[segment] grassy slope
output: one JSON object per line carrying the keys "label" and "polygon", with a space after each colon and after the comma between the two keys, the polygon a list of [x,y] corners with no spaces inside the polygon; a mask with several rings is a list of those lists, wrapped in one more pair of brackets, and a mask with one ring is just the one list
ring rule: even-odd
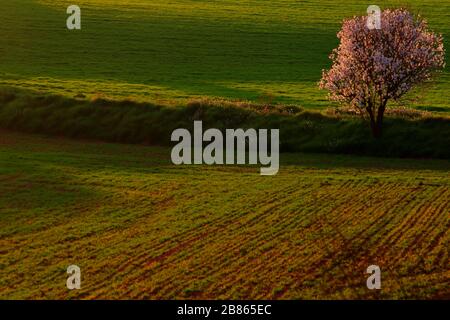
{"label": "grassy slope", "polygon": [[[270,1],[242,0],[201,1],[183,0],[168,1],[162,0],[141,1],[83,0],[76,1],[82,8],[82,32],[70,32],[65,29],[65,9],[72,1],[28,0],[16,0],[3,3],[0,13],[0,84],[26,87],[74,96],[78,94],[91,95],[100,94],[116,98],[130,97],[140,100],[172,101],[194,96],[219,96],[257,100],[273,100],[293,103],[312,108],[328,106],[324,93],[318,90],[316,84],[323,68],[328,66],[328,54],[337,43],[336,34],[342,19],[357,14],[364,14],[368,4],[351,0],[336,2],[331,0],[311,1],[284,0]],[[450,3],[436,0],[428,1],[415,0],[411,1],[378,1],[379,6],[407,6],[429,19],[431,27],[450,39]],[[426,95],[416,103],[415,107],[446,111],[450,97],[448,89],[450,77],[447,71],[436,85],[431,87]],[[447,49],[450,43],[446,40]]]}
{"label": "grassy slope", "polygon": [[[259,177],[257,168],[239,167],[174,167],[168,162],[169,149],[73,141],[0,132],[0,239],[1,256],[0,271],[0,298],[342,298],[417,298],[448,297],[449,257],[450,166],[448,161],[391,160],[312,155],[284,155],[280,175],[273,177]],[[77,263],[82,269],[82,290],[70,293],[65,288],[66,266]],[[367,290],[365,268],[371,264],[379,264],[382,270],[383,290],[376,293]]]}
{"label": "grassy slope", "polygon": [[193,129],[194,120],[202,121],[204,129],[216,128],[224,132],[228,128],[260,129],[275,128],[280,129],[280,151],[285,152],[303,152],[363,155],[370,156],[450,159],[450,117],[438,116],[432,113],[415,115],[408,109],[409,113],[391,115],[384,120],[383,138],[373,139],[367,122],[358,117],[324,114],[284,105],[273,106],[204,99],[193,101],[182,107],[174,107],[124,101],[70,99],[58,96],[32,94],[28,91],[4,90],[0,89],[0,127],[21,132],[46,134],[76,138],[95,139],[107,142],[113,142],[172,146],[171,137],[173,131],[178,128]]}

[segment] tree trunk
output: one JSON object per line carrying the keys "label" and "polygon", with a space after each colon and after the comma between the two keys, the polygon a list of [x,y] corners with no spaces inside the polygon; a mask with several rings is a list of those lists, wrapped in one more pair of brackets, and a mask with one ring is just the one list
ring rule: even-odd
{"label": "tree trunk", "polygon": [[378,140],[382,135],[383,118],[387,102],[388,101],[383,101],[381,105],[379,106],[378,111],[376,118],[373,112],[369,112],[373,137]]}
{"label": "tree trunk", "polygon": [[377,121],[375,117],[374,113],[371,107],[367,108],[367,110],[370,120],[370,125],[372,132],[372,134],[374,138],[378,138],[381,134],[380,128],[377,125]]}
{"label": "tree trunk", "polygon": [[379,139],[382,135],[382,123],[377,121],[373,121],[372,123],[371,121],[371,127],[373,136],[375,139]]}

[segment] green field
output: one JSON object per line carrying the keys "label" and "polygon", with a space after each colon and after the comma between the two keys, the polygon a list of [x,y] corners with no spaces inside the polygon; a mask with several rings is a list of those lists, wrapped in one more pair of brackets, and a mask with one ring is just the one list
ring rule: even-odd
{"label": "green field", "polygon": [[[332,1],[268,0],[94,0],[15,0],[1,2],[0,20],[0,299],[413,299],[450,299],[450,194],[450,74],[448,66],[434,81],[415,90],[387,111],[382,138],[373,139],[367,122],[327,100],[327,93],[317,89],[322,69],[329,67],[328,54],[339,44],[336,35],[344,18],[366,14],[368,3],[355,0]],[[259,175],[259,166],[174,166],[170,159],[171,133],[177,128],[191,129],[195,120],[204,122],[204,128],[280,129],[281,168],[277,176],[267,177]],[[379,1],[379,7],[404,7],[427,18],[431,29],[444,35],[445,47],[450,48],[450,0]],[[66,8],[75,3],[82,9],[82,31],[66,30]],[[368,265],[380,265],[382,272],[382,290],[370,291],[366,286]],[[79,265],[82,273],[82,289],[69,291],[66,287],[68,265]]]}
{"label": "green field", "polygon": [[[336,34],[343,18],[365,14],[369,3],[352,0],[335,1],[329,0],[312,1],[282,0],[270,1],[258,0],[175,0],[169,2],[165,0],[80,0],[75,2],[82,8],[82,31],[69,31],[65,28],[66,8],[74,1],[48,0],[16,0],[3,2],[0,12],[0,84],[72,96],[86,97],[99,96],[116,99],[128,98],[176,105],[191,97],[212,96],[268,102],[292,103],[307,108],[323,108],[329,106],[325,93],[316,88],[323,68],[329,67],[328,55],[337,44]],[[450,2],[436,0],[380,1],[376,3],[383,8],[405,6],[429,19],[431,29],[444,34],[446,48],[450,48]],[[406,105],[433,111],[448,111],[450,75],[447,68],[443,75],[434,83],[409,95]]]}
{"label": "green field", "polygon": [[[109,144],[25,135],[1,131],[0,139],[0,299],[23,298],[71,298],[204,299],[233,298],[247,299],[270,298],[280,299],[301,298],[449,298],[450,182],[448,161],[379,159],[297,154],[283,155],[280,173],[273,177],[261,177],[257,167],[196,166],[176,167],[170,163],[170,149],[163,148]],[[66,269],[69,264],[78,264],[82,271],[82,290],[68,291],[65,286]],[[380,265],[382,272],[382,290],[374,292],[366,288],[366,268],[372,264]]]}

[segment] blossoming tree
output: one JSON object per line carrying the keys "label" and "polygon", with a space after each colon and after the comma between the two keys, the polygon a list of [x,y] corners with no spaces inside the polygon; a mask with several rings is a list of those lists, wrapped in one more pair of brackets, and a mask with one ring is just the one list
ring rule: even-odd
{"label": "blossoming tree", "polygon": [[319,86],[330,91],[330,99],[346,103],[359,110],[364,114],[368,114],[374,137],[380,137],[382,133],[382,122],[387,103],[390,99],[397,100],[414,86],[430,79],[434,72],[442,69],[445,65],[445,55],[442,36],[428,30],[427,22],[419,16],[415,16],[404,9],[386,9],[381,14],[381,29],[370,29],[367,24],[368,17],[356,17],[344,21],[342,29],[338,34],[340,41],[338,48],[334,50],[330,56],[333,64],[330,70],[324,71]]}

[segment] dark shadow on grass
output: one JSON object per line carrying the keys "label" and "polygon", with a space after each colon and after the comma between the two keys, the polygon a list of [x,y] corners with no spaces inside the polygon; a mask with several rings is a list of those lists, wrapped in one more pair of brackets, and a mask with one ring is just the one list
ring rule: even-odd
{"label": "dark shadow on grass", "polygon": [[90,101],[4,89],[0,91],[0,128],[29,133],[36,133],[80,139],[90,139],[99,141],[166,146],[173,145],[170,138],[173,131],[178,128],[186,128],[192,131],[194,120],[203,121],[204,131],[208,128],[216,128],[223,130],[230,128],[280,129],[280,148],[282,152],[345,154],[391,158],[450,159],[450,118],[434,116],[416,119],[390,118],[385,119],[383,138],[377,140],[372,137],[368,124],[358,117],[336,116],[303,110],[295,106],[260,104],[220,100],[202,99],[177,107],[169,107],[147,103],[138,103],[131,101],[113,101],[98,99]]}

